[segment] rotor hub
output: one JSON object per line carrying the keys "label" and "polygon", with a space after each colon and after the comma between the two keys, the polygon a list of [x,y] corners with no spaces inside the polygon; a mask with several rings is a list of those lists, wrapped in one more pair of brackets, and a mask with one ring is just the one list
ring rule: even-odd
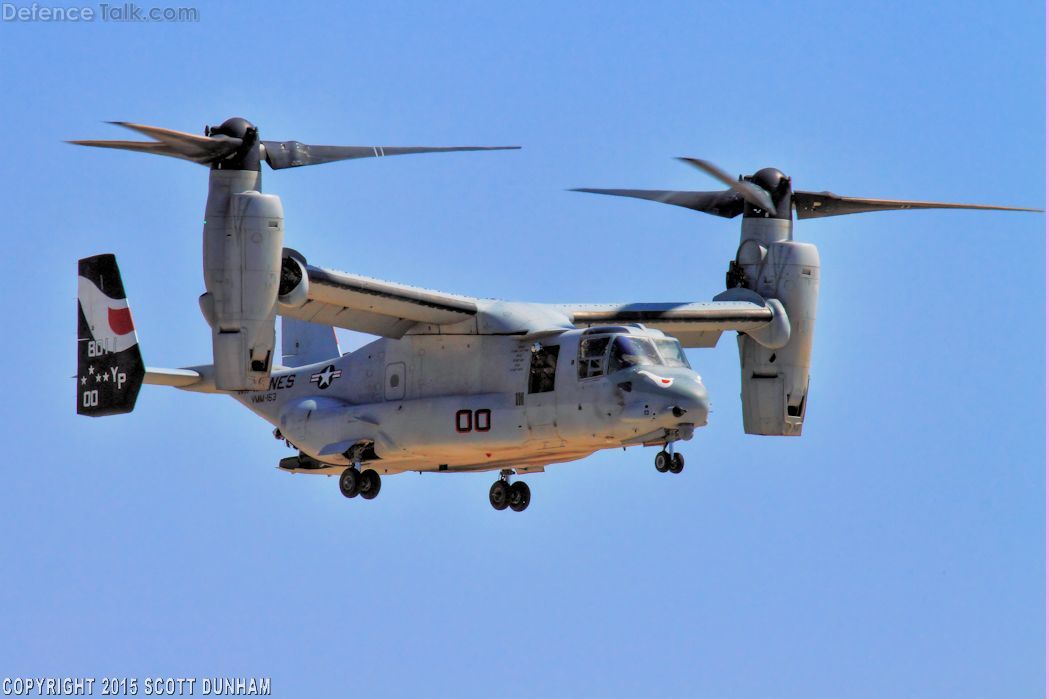
{"label": "rotor hub", "polygon": [[[768,167],[759,170],[752,175],[743,179],[755,185],[768,193],[778,213],[771,217],[789,220],[792,218],[792,194],[790,178],[776,168]],[[744,217],[770,217],[770,213],[758,208],[749,206],[744,209]]]}
{"label": "rotor hub", "polygon": [[214,126],[206,128],[206,135],[211,136],[216,136],[220,135],[225,136],[244,139],[250,130],[255,130],[254,124],[241,117],[232,117],[227,119],[218,126]]}
{"label": "rotor hub", "polygon": [[790,180],[784,173],[775,168],[770,167],[759,170],[750,177],[750,181],[764,189],[771,194],[778,194],[783,187],[789,186]]}

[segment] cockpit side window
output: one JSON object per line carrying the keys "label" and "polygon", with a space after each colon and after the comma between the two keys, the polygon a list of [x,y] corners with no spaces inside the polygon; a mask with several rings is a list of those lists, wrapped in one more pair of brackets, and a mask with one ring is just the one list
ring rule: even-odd
{"label": "cockpit side window", "polygon": [[628,367],[648,365],[661,365],[663,362],[655,347],[649,339],[645,338],[619,335],[614,340],[609,365],[609,373]]}
{"label": "cockpit side window", "polygon": [[605,355],[611,337],[605,336],[603,337],[583,337],[579,345],[578,374],[579,380],[603,375],[605,371]]}
{"label": "cockpit side window", "polygon": [[679,341],[674,338],[662,338],[655,340],[656,347],[665,364],[670,367],[678,367],[691,368],[686,356]]}

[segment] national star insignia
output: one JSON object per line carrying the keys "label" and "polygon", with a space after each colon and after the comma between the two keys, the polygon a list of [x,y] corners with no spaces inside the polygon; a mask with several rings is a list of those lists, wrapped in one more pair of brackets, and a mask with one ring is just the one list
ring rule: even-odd
{"label": "national star insignia", "polygon": [[325,389],[331,385],[333,381],[341,376],[342,371],[330,364],[321,372],[311,375],[310,380],[311,383],[316,383],[319,389]]}

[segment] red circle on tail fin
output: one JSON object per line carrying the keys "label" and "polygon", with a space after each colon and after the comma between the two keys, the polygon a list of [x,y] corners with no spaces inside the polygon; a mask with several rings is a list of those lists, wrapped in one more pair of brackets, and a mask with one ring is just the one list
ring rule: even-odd
{"label": "red circle on tail fin", "polygon": [[132,332],[134,328],[129,307],[116,309],[112,308],[108,308],[108,321],[111,329],[117,335],[123,335]]}

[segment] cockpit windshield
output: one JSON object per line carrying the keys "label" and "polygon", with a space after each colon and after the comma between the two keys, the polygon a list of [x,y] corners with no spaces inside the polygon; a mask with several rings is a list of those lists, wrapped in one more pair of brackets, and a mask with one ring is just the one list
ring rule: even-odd
{"label": "cockpit windshield", "polygon": [[578,375],[580,379],[592,378],[636,366],[659,366],[691,368],[677,339],[670,337],[659,337],[653,338],[637,335],[617,334],[613,335],[584,336],[579,344],[578,367]]}
{"label": "cockpit windshield", "polygon": [[651,340],[646,338],[624,335],[619,335],[614,338],[609,364],[609,373],[633,366],[650,365],[660,365],[664,363]]}
{"label": "cockpit windshield", "polygon": [[655,344],[664,364],[669,367],[678,367],[691,368],[679,341],[673,338],[660,338],[654,340]]}

